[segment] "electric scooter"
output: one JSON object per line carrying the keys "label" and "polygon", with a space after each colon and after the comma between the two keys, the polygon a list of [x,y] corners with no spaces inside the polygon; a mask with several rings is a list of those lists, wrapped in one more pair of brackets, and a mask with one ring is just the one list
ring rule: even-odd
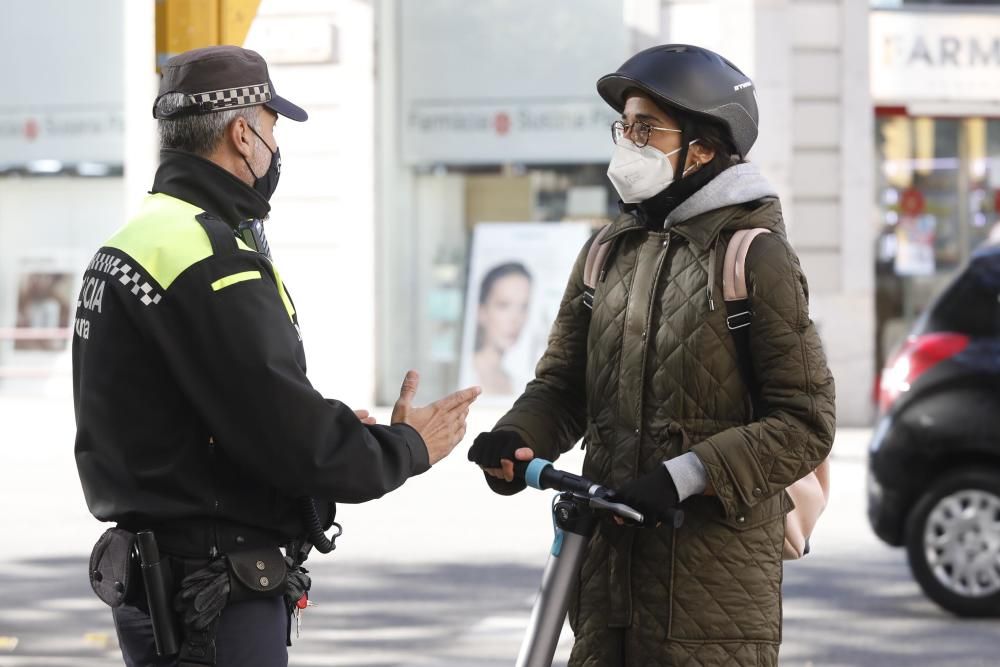
{"label": "electric scooter", "polygon": [[[581,566],[586,547],[596,527],[598,511],[606,511],[632,524],[643,524],[644,515],[630,506],[614,501],[614,491],[579,476],[555,469],[550,461],[536,458],[526,464],[515,465],[515,474],[522,474],[528,485],[540,490],[551,489],[561,492],[553,500],[552,512],[555,538],[515,667],[550,667],[567,613],[571,591]],[[669,517],[676,528],[683,524],[683,512],[675,509]]]}

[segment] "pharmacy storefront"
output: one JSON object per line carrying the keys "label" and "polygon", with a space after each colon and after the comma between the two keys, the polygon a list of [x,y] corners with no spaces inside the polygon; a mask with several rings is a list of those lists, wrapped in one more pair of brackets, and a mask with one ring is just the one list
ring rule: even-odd
{"label": "pharmacy storefront", "polygon": [[971,252],[1000,227],[1000,11],[975,11],[874,11],[871,17],[871,83],[875,103],[876,203],[879,225],[876,255],[877,362],[882,363],[931,299],[967,260]]}
{"label": "pharmacy storefront", "polygon": [[427,397],[470,384],[483,385],[482,404],[507,405],[533,375],[534,363],[541,354],[573,261],[593,228],[606,222],[617,213],[617,198],[604,173],[613,148],[609,131],[615,114],[596,94],[595,81],[624,61],[629,49],[620,3],[597,0],[572,4],[434,2],[385,2],[381,18],[379,102],[381,109],[378,206],[379,234],[379,403],[392,402],[406,368],[419,368]]}

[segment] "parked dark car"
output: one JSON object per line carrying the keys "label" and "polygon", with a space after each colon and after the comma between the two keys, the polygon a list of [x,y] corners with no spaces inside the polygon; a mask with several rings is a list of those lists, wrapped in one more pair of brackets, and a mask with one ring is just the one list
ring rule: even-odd
{"label": "parked dark car", "polygon": [[879,388],[879,418],[869,450],[868,491],[868,515],[875,533],[889,545],[906,547],[912,573],[926,594],[940,606],[960,616],[1000,616],[1000,243],[979,248],[969,263],[927,309],[883,371]]}

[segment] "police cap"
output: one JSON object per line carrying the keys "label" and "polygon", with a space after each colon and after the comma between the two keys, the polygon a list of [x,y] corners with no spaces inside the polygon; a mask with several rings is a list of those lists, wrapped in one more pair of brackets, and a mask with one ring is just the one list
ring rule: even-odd
{"label": "police cap", "polygon": [[[203,114],[262,104],[276,113],[296,121],[305,121],[308,117],[306,111],[284,98],[277,95],[269,76],[266,62],[257,52],[236,46],[224,45],[189,50],[169,59],[163,67],[158,96],[153,107],[153,117],[159,119],[169,119],[191,114]],[[162,109],[158,103],[163,96],[170,93],[182,93],[186,98],[181,104]]]}

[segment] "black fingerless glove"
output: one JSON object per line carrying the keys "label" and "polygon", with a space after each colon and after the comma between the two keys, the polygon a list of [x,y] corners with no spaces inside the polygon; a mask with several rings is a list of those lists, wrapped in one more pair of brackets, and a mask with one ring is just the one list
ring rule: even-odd
{"label": "black fingerless glove", "polygon": [[[514,454],[517,449],[528,447],[520,435],[513,431],[500,430],[480,433],[474,441],[468,452],[468,460],[484,468],[499,468],[501,459],[516,461]],[[484,473],[487,483],[493,491],[501,495],[512,495],[526,488],[526,482],[522,479],[515,479],[511,482],[493,477]]]}
{"label": "black fingerless glove", "polygon": [[642,512],[645,518],[643,526],[655,526],[658,522],[671,523],[670,511],[676,508],[679,502],[679,495],[675,484],[666,466],[659,464],[655,470],[625,484],[616,493],[615,500],[626,504]]}

